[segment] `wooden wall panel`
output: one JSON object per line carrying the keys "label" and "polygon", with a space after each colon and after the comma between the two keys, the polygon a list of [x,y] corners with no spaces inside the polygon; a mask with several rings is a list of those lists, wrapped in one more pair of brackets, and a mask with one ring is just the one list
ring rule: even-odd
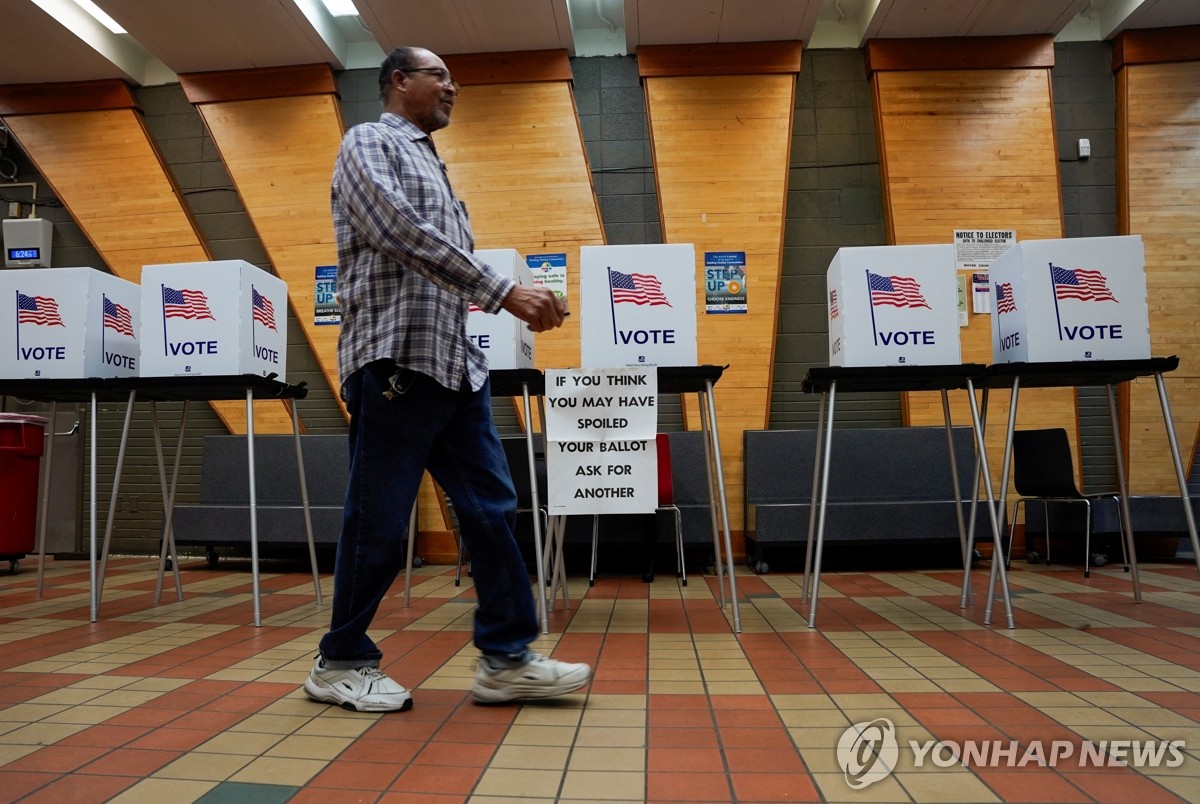
{"label": "wooden wall panel", "polygon": [[[142,265],[211,260],[204,242],[150,138],[140,112],[132,108],[109,110],[6,115],[4,120],[42,176],[48,181],[87,237],[116,275],[139,284]],[[261,433],[286,433],[292,430],[291,420],[280,402],[255,402],[255,430]],[[246,432],[245,402],[216,402],[211,404],[231,433]]]}
{"label": "wooden wall panel", "polygon": [[[954,228],[1015,229],[1020,240],[1063,237],[1063,230],[1049,69],[1037,68],[969,70],[924,70],[877,72],[872,75],[889,241],[895,244],[952,243]],[[1074,439],[1076,430],[1074,393],[1071,389],[1030,390],[1021,394],[1018,427],[1065,426]],[[991,316],[971,314],[969,327],[961,330],[964,362],[991,363]],[[944,421],[939,394],[905,394],[906,419],[910,425],[940,425]],[[1008,419],[1008,394],[991,394],[989,458],[998,477],[1002,444],[1000,423]],[[970,423],[966,401],[956,393],[951,412],[956,423]]]}
{"label": "wooden wall panel", "polygon": [[315,266],[337,264],[329,197],[333,165],[344,130],[336,97],[331,93],[290,97],[200,103],[198,108],[277,275],[287,283],[289,302],[330,388],[339,388],[336,347],[340,327],[314,325]]}
{"label": "wooden wall panel", "polygon": [[[1123,233],[1142,235],[1145,246],[1152,354],[1181,356],[1180,368],[1165,378],[1181,450],[1186,448],[1200,418],[1200,330],[1196,325],[1200,297],[1200,153],[1200,61],[1129,65],[1118,72],[1120,219]],[[1132,492],[1140,494],[1179,494],[1154,382],[1133,383],[1130,392],[1130,479]]]}
{"label": "wooden wall panel", "polygon": [[[742,548],[744,483],[743,430],[767,427],[777,325],[785,208],[795,86],[794,73],[748,77],[729,75],[644,78],[664,242],[695,244],[697,267],[698,358],[701,364],[730,364],[715,391],[731,528],[737,537],[735,553]],[[706,251],[746,251],[749,312],[744,315],[705,315],[703,258]],[[696,429],[700,423],[693,400],[688,400],[688,426]]]}

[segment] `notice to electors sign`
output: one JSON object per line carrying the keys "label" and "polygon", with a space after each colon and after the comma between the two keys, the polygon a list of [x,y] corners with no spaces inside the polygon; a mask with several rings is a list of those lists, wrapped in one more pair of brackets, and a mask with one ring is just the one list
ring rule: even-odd
{"label": "notice to electors sign", "polygon": [[994,260],[1003,255],[1016,241],[1016,230],[954,229],[954,235],[956,270],[969,271],[986,270]]}

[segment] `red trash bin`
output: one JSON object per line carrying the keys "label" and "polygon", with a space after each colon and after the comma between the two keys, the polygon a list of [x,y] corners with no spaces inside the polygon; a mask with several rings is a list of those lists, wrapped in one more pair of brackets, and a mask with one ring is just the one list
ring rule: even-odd
{"label": "red trash bin", "polygon": [[40,460],[44,450],[44,435],[48,420],[41,416],[21,414],[0,413],[0,560],[10,560],[10,571],[16,573],[18,565],[17,560],[34,551],[37,517],[40,474]]}

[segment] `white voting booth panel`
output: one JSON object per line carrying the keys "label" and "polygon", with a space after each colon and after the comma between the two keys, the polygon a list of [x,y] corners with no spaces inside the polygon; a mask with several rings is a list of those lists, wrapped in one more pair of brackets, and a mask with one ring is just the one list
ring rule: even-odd
{"label": "white voting booth panel", "polygon": [[694,246],[690,244],[654,244],[650,245],[583,246],[580,253],[581,333],[581,363],[584,368],[635,366],[689,366],[697,364],[696,319],[696,263]]}
{"label": "white voting booth panel", "polygon": [[183,376],[252,374],[262,376],[275,374],[278,381],[286,381],[287,285],[280,279],[242,260],[215,261],[144,266],[142,274],[142,376]]}
{"label": "white voting booth panel", "polygon": [[[498,370],[532,368],[534,363],[534,336],[525,323],[503,310],[493,315],[471,305],[467,321],[467,337],[478,346],[487,358],[489,369]],[[474,255],[502,275],[512,278],[521,286],[532,286],[534,282],[532,273],[519,253],[512,249],[475,250]]]}
{"label": "white voting booth panel", "polygon": [[134,283],[89,267],[14,269],[0,273],[0,293],[10,301],[0,306],[0,330],[14,335],[11,345],[0,349],[0,376],[13,379],[66,379],[137,376],[139,367],[138,320],[140,316],[140,288]]}
{"label": "white voting booth panel", "polygon": [[905,365],[946,365],[962,363],[957,311],[957,286],[954,245],[840,247],[829,267],[827,277],[829,328],[829,363],[833,366],[858,367]]}
{"label": "white voting booth panel", "polygon": [[1149,324],[1142,238],[1136,235],[1105,237],[1020,241],[991,265],[993,362],[1053,362],[1089,360],[1149,359],[1150,355]]}

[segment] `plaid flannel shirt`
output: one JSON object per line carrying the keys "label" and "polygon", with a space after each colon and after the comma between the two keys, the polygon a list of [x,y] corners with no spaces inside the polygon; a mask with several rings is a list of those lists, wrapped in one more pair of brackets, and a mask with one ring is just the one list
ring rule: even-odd
{"label": "plaid flannel shirt", "polygon": [[470,301],[487,313],[496,313],[515,283],[472,256],[474,242],[465,208],[453,193],[444,163],[437,155],[430,137],[407,119],[385,112],[379,122],[355,126],[345,136],[334,167],[331,198],[338,257],[337,293],[342,315],[338,354],[341,382],[372,360],[387,359],[428,376],[451,390],[460,390],[465,376],[474,390],[479,390],[487,377],[486,357],[466,336],[466,323]]}

